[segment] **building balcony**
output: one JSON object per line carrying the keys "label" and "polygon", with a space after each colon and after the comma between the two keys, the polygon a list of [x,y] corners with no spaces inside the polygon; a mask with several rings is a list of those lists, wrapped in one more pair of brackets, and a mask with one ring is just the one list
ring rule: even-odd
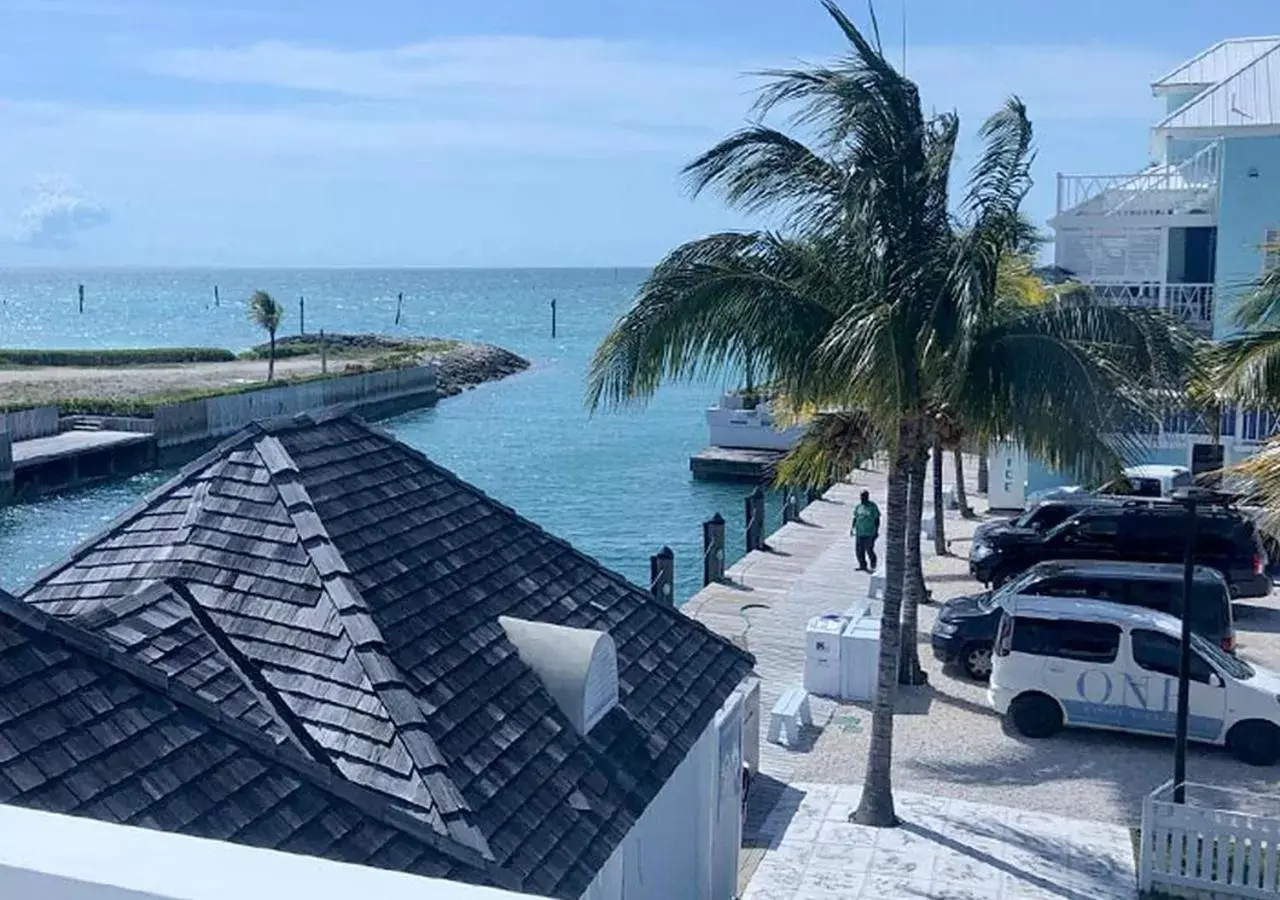
{"label": "building balcony", "polygon": [[1193,330],[1205,335],[1211,335],[1213,328],[1213,312],[1214,284],[1158,283],[1146,282],[1125,284],[1094,283],[1089,286],[1097,298],[1119,306],[1161,309],[1182,320]]}
{"label": "building balcony", "polygon": [[1141,172],[1116,175],[1058,175],[1056,223],[1064,219],[1102,217],[1114,222],[1130,221],[1146,224],[1156,217],[1191,216],[1212,220],[1217,214],[1221,148],[1220,142],[1212,142],[1181,163],[1158,163]]}

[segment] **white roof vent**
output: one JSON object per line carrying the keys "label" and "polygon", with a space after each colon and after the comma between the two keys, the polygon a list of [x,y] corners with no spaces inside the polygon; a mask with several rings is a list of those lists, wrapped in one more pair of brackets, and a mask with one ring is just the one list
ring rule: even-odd
{"label": "white roof vent", "polygon": [[501,616],[497,620],[517,649],[522,661],[536,673],[557,705],[580,734],[586,735],[604,715],[617,705],[619,697],[616,646],[607,632],[568,627]]}

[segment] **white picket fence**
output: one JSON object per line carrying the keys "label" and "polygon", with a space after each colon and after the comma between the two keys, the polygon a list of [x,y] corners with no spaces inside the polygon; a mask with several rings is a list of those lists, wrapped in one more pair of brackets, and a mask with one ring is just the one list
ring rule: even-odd
{"label": "white picket fence", "polygon": [[[1280,797],[1271,798],[1199,784],[1187,783],[1188,803],[1173,803],[1173,785],[1170,780],[1144,800],[1139,861],[1139,885],[1141,890],[1220,897],[1262,898],[1275,900],[1280,894]],[[1216,808],[1211,804],[1214,795],[1242,797],[1251,808],[1272,807],[1275,815],[1261,815]]]}

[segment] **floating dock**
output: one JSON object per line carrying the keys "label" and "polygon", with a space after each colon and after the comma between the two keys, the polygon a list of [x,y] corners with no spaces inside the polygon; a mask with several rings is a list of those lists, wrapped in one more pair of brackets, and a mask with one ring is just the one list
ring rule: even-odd
{"label": "floating dock", "polygon": [[787,451],[709,446],[690,458],[690,469],[694,477],[698,479],[763,483],[771,480],[775,474],[777,465],[785,455]]}
{"label": "floating dock", "polygon": [[70,430],[56,434],[12,443],[12,490],[15,497],[24,498],[52,491],[140,473],[153,467],[156,459],[156,442],[153,434],[123,431],[97,430]]}

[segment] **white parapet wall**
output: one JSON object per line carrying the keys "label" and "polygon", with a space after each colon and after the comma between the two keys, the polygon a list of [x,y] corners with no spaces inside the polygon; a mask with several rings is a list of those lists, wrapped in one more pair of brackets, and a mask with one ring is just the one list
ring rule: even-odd
{"label": "white parapet wall", "polygon": [[251,847],[0,805],[0,898],[16,900],[281,900],[298,897],[307,900],[352,900],[357,897],[396,900],[538,900],[528,895]]}

